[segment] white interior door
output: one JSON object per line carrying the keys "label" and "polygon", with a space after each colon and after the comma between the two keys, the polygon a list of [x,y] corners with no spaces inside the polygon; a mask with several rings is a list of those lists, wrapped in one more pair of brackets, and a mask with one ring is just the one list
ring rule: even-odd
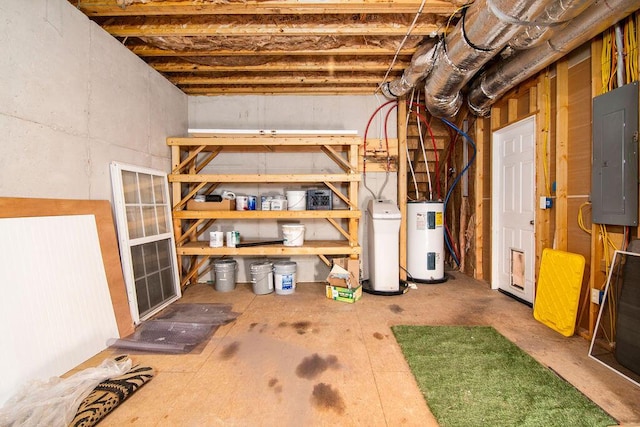
{"label": "white interior door", "polygon": [[501,290],[528,303],[533,303],[534,297],[535,241],[534,229],[535,207],[535,117],[531,116],[493,133],[492,210],[492,288]]}

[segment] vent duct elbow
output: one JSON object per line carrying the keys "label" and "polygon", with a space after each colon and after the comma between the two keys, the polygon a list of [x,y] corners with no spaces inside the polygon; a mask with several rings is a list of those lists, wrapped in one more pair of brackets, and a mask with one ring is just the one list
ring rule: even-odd
{"label": "vent duct elbow", "polygon": [[390,82],[384,83],[381,88],[383,95],[390,99],[395,99],[406,94],[417,85],[417,83],[429,74],[435,62],[437,53],[437,47],[440,45],[434,41],[430,41],[425,44],[420,46],[414,54],[412,58],[410,66],[406,69],[400,78]]}

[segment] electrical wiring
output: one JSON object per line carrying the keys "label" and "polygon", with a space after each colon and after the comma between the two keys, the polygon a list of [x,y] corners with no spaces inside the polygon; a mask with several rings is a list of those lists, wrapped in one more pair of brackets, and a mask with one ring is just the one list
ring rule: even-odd
{"label": "electrical wiring", "polygon": [[416,124],[418,131],[419,139],[425,165],[427,176],[429,196],[428,200],[433,200],[433,190],[430,171],[424,143],[424,140],[420,123],[419,110],[420,106],[419,101],[419,97],[416,103],[416,107],[418,108],[418,112],[416,114]]}
{"label": "electrical wiring", "polygon": [[[472,138],[465,132],[460,129],[452,123],[445,119],[441,117],[441,121],[453,129],[465,138],[467,142],[471,145],[473,149],[473,153],[468,163],[464,167],[460,173],[454,180],[451,186],[448,191],[444,200],[444,214],[446,218],[446,208],[450,197],[455,187],[461,178],[467,171],[473,163],[475,159],[477,152],[476,146]],[[455,255],[451,247],[451,242],[447,242],[447,239],[445,239],[445,243],[446,243],[457,265],[459,266],[459,259]],[[451,237],[449,233],[449,240],[451,240]]]}
{"label": "electrical wiring", "polygon": [[398,46],[395,53],[391,63],[386,72],[381,82],[376,89],[376,93],[380,91],[383,85],[387,80],[387,79],[390,74],[402,48],[406,42],[423,10],[427,0],[422,0],[421,4],[419,8],[403,39]]}
{"label": "electrical wiring", "polygon": [[[431,137],[434,151],[434,167],[437,172],[439,165],[439,160],[436,141],[430,125],[429,125],[427,120],[425,116],[424,116],[417,111],[415,113],[418,118],[424,123]],[[438,180],[436,176],[436,199],[440,199],[441,195],[439,178]],[[426,156],[425,161],[426,163]]]}
{"label": "electrical wiring", "polygon": [[551,193],[549,173],[548,154],[549,135],[551,127],[551,101],[549,96],[550,92],[550,86],[549,69],[547,68],[543,79],[544,89],[544,99],[545,127],[543,131],[543,152],[542,157],[543,169],[545,185],[546,197],[551,197]]}
{"label": "electrical wiring", "polygon": [[584,202],[579,206],[578,211],[578,217],[577,221],[580,229],[587,233],[591,235],[591,230],[587,228],[584,224],[583,215],[582,211],[584,206],[591,205],[591,202]]}
{"label": "electrical wiring", "polygon": [[[414,185],[415,191],[416,200],[420,200],[419,191],[416,177],[412,162],[410,157],[410,153],[409,149],[408,144],[404,144],[406,153],[407,163],[408,161],[409,168]],[[413,101],[415,94],[415,88],[411,93],[410,101],[409,105],[409,109],[406,115],[405,124],[405,135],[408,134],[409,124],[410,118],[412,111],[412,107],[411,105]]]}
{"label": "electrical wiring", "polygon": [[624,50],[626,59],[625,63],[626,75],[626,83],[628,84],[639,79],[638,70],[638,60],[639,56],[638,51],[636,21],[636,14],[632,14],[625,22],[623,34],[624,44]]}

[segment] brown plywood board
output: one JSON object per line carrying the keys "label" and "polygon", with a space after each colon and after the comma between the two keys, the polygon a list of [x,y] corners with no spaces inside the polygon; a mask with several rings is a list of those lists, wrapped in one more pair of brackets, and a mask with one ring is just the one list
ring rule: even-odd
{"label": "brown plywood board", "polygon": [[0,198],[0,218],[11,218],[78,215],[94,215],[95,219],[106,276],[115,316],[120,336],[127,336],[134,331],[133,321],[131,317],[121,265],[114,223],[112,215],[110,202],[105,200],[40,199],[36,198]]}
{"label": "brown plywood board", "polygon": [[591,86],[590,61],[583,61],[568,69],[568,90],[569,96],[568,103],[569,107],[568,122],[568,173],[567,192],[568,196],[589,194],[591,185]]}

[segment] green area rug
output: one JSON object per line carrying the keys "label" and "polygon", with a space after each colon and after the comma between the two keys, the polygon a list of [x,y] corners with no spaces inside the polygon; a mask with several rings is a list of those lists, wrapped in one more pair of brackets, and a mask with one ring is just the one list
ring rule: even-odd
{"label": "green area rug", "polygon": [[616,421],[576,389],[523,351],[491,327],[469,326],[393,326],[392,330],[432,412],[442,427],[463,426],[563,426],[606,426],[617,425]]}

